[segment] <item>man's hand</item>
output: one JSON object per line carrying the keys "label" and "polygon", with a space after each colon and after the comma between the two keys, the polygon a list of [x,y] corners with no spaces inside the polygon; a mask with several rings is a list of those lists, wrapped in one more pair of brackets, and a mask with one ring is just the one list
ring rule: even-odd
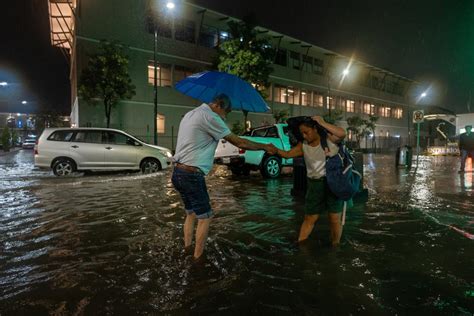
{"label": "man's hand", "polygon": [[319,125],[324,126],[322,125],[326,123],[322,117],[320,116],[314,116],[311,118],[319,124]]}
{"label": "man's hand", "polygon": [[273,155],[277,154],[278,150],[279,149],[272,144],[266,144],[265,147],[265,151],[270,154]]}

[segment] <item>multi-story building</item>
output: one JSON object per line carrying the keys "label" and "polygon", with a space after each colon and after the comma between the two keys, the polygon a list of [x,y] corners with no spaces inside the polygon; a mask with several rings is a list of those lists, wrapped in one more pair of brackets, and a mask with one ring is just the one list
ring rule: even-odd
{"label": "multi-story building", "polygon": [[[168,11],[164,2],[155,0],[124,0],[119,2],[111,0],[49,0],[52,43],[62,47],[70,61],[71,99],[71,123],[76,126],[104,126],[106,121],[103,109],[86,103],[77,93],[81,72],[87,64],[88,55],[96,51],[100,40],[117,40],[123,44],[130,59],[129,70],[133,83],[136,87],[136,95],[130,100],[123,100],[112,112],[111,127],[119,128],[152,143],[154,124],[154,35],[157,30],[157,59],[158,107],[157,128],[159,144],[174,149],[180,120],[185,113],[200,103],[181,94],[173,88],[176,82],[193,73],[213,68],[217,47],[229,38],[227,23],[236,19],[209,9],[185,2],[178,3],[172,12]],[[392,146],[408,136],[411,123],[411,105],[415,101],[411,98],[418,85],[412,80],[388,71],[336,53],[292,37],[258,26],[258,33],[268,38],[276,53],[270,78],[271,85],[267,90],[270,113],[249,113],[249,120],[252,127],[275,122],[272,113],[286,109],[291,116],[300,115],[321,115],[331,110],[342,110],[344,119],[340,124],[344,125],[347,118],[356,115],[366,118],[370,115],[380,116],[375,133],[368,137],[384,137],[384,146]],[[243,121],[242,112],[232,112],[227,121],[230,126],[238,121]]]}

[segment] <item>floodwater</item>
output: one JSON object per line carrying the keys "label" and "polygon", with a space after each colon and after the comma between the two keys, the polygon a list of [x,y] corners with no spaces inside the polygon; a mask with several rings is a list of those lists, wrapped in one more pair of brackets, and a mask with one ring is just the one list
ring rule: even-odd
{"label": "floodwater", "polygon": [[308,243],[299,246],[294,243],[303,217],[303,201],[291,198],[292,177],[264,181],[257,172],[249,177],[234,178],[221,167],[207,178],[211,198],[218,213],[212,224],[204,260],[196,264],[182,248],[182,226],[184,215],[181,202],[170,181],[170,170],[151,175],[133,173],[79,175],[63,179],[33,168],[31,150],[0,156],[0,314],[185,314],[189,313],[222,314],[250,313],[287,314],[364,314],[377,315],[416,314],[470,315],[474,314],[474,240],[470,239],[474,231],[473,173],[458,175],[458,159],[450,157],[421,157],[419,166],[409,171],[395,169],[392,155],[365,156],[365,183],[369,190],[369,203],[356,205],[348,214],[341,247],[333,250],[329,245],[329,231],[326,217],[319,221]]}

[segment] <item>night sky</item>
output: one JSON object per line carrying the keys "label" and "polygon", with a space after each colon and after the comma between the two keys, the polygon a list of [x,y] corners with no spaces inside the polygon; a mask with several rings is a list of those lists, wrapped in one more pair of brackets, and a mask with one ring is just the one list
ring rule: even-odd
{"label": "night sky", "polygon": [[[355,55],[358,60],[425,83],[430,89],[429,103],[462,112],[467,112],[466,104],[469,98],[469,90],[474,94],[474,0],[437,1],[431,0],[340,1],[336,0],[312,1],[293,0],[288,2],[245,0],[233,1],[211,0],[194,0],[196,4],[239,18],[249,14],[255,14],[260,25],[347,56]],[[21,106],[21,99],[32,100],[27,106],[54,107],[68,113],[70,108],[68,74],[68,64],[60,51],[50,45],[47,0],[16,0],[5,2],[0,14],[0,81],[13,81],[14,85],[0,91],[0,108]],[[474,111],[474,96],[470,111]]]}

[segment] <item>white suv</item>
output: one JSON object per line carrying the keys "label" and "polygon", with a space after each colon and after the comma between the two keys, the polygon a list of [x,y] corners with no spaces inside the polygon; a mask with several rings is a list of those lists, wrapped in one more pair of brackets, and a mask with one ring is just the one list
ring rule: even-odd
{"label": "white suv", "polygon": [[43,131],[35,148],[35,166],[42,168],[51,168],[56,176],[66,176],[77,170],[83,171],[88,170],[141,170],[145,173],[155,172],[170,166],[172,154],[170,150],[166,148],[147,144],[120,130],[101,128],[59,128],[49,129]]}

